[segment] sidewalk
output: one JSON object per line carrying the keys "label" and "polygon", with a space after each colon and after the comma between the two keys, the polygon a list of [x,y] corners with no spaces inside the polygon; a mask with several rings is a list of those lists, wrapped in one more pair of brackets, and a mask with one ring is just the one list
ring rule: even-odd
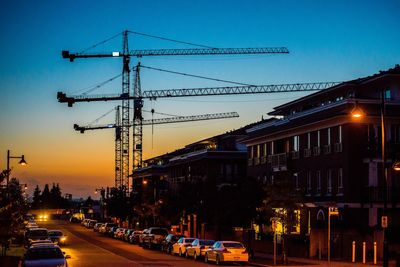
{"label": "sidewalk", "polygon": [[[290,257],[289,256],[287,265],[282,265],[279,257],[277,260],[277,266],[290,266],[294,267],[299,266],[304,266],[315,267],[320,266],[343,267],[359,267],[364,266],[362,267],[382,266],[382,262],[378,262],[376,266],[371,263],[363,264],[359,262],[355,263],[338,261],[331,261],[329,266],[327,260],[317,260],[304,258]],[[248,265],[253,266],[261,267],[268,266],[273,266],[273,256],[268,254],[255,252],[255,259],[249,261]],[[391,267],[395,267],[395,262],[390,262],[389,265]]]}

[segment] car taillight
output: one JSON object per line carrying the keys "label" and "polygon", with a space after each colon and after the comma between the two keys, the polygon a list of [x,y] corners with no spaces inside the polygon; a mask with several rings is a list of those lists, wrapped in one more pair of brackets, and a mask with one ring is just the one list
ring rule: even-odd
{"label": "car taillight", "polygon": [[243,254],[247,254],[248,252],[246,248],[242,253]]}
{"label": "car taillight", "polygon": [[232,253],[229,251],[225,248],[226,249],[222,250],[222,253]]}

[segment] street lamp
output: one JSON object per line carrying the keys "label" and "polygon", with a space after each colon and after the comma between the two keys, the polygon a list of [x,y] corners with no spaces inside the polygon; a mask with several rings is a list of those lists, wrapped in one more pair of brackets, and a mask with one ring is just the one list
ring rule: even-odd
{"label": "street lamp", "polygon": [[7,187],[8,188],[10,172],[10,159],[22,159],[19,162],[19,164],[23,166],[27,165],[27,162],[25,160],[24,155],[17,157],[19,156],[10,156],[10,150],[7,150],[7,185],[6,183]]}

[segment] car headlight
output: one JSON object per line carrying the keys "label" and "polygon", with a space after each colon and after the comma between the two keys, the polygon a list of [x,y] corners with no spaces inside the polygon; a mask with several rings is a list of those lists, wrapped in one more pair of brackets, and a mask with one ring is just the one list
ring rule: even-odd
{"label": "car headlight", "polygon": [[66,237],[63,237],[59,240],[63,241],[66,241]]}

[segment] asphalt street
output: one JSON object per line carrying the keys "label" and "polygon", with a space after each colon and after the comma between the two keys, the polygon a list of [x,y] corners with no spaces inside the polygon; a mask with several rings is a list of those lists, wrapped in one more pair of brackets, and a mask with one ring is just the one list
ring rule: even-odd
{"label": "asphalt street", "polygon": [[175,266],[179,267],[188,266],[213,266],[200,261],[196,261],[177,256],[173,256],[156,250],[150,250],[118,240],[110,238],[95,232],[91,229],[87,229],[79,224],[75,224],[63,221],[50,221],[46,222],[39,222],[39,225],[48,229],[58,229],[63,231],[67,236],[68,244],[61,249],[71,257],[68,261],[69,267],[89,267],[100,266],[105,267],[110,266],[114,267],[137,266]]}

